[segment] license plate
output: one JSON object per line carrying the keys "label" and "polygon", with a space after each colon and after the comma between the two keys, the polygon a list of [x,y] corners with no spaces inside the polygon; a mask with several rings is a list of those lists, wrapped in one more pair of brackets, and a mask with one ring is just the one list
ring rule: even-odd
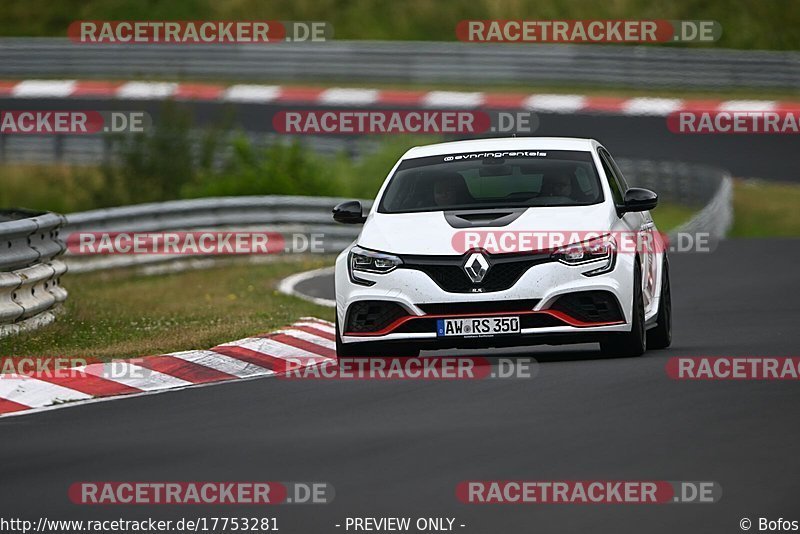
{"label": "license plate", "polygon": [[509,317],[486,317],[446,319],[437,319],[437,337],[456,336],[489,336],[505,334],[513,334],[520,333],[520,323],[518,315]]}

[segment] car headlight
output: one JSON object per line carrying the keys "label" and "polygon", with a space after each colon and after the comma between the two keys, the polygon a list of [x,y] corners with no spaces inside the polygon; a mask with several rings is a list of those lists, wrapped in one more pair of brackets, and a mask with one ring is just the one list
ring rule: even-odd
{"label": "car headlight", "polygon": [[605,273],[613,270],[616,261],[617,243],[613,236],[609,234],[578,243],[567,245],[554,251],[552,257],[561,263],[572,266],[587,264],[592,264],[592,269],[581,273],[585,276],[593,276]]}
{"label": "car headlight", "polygon": [[399,257],[389,254],[369,250],[356,246],[351,249],[349,254],[348,263],[350,276],[352,281],[363,285],[373,285],[374,281],[364,279],[357,276],[357,272],[364,272],[376,274],[385,274],[390,272],[403,263]]}

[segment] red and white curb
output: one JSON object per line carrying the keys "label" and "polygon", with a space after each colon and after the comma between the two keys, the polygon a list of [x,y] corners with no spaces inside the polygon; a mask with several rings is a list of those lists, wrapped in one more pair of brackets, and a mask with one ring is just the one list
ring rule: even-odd
{"label": "red and white curb", "polygon": [[0,96],[24,99],[49,98],[99,98],[133,100],[162,100],[166,99],[250,103],[279,103],[330,106],[376,107],[381,106],[431,108],[453,108],[524,109],[546,113],[600,113],[633,116],[664,116],[680,111],[800,111],[800,102],[768,100],[731,100],[596,96],[573,94],[534,94],[518,92],[496,93],[449,91],[428,91],[349,88],[330,88],[249,84],[225,85],[216,84],[133,81],[125,82],[68,80],[24,80],[20,81],[0,81]]}
{"label": "red and white curb", "polygon": [[24,414],[127,395],[138,395],[236,380],[273,376],[285,370],[290,361],[293,369],[315,365],[335,360],[335,332],[333,323],[314,318],[303,318],[297,322],[283,329],[220,345],[208,350],[194,350],[106,363],[95,363],[79,368],[84,372],[69,376],[51,376],[59,373],[33,377],[13,375],[0,375],[0,417]]}

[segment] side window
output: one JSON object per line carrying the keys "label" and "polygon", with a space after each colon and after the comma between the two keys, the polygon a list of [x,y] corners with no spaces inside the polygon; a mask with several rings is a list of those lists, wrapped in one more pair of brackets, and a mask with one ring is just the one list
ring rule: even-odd
{"label": "side window", "polygon": [[618,182],[623,192],[624,193],[629,187],[625,178],[619,167],[611,156],[607,151],[604,151],[605,156],[606,156],[615,172]]}
{"label": "side window", "polygon": [[609,158],[604,150],[602,149],[598,151],[604,172],[608,178],[608,182],[612,192],[612,196],[616,205],[620,207],[623,203],[624,197],[624,193],[619,184],[615,170],[613,170],[609,162]]}

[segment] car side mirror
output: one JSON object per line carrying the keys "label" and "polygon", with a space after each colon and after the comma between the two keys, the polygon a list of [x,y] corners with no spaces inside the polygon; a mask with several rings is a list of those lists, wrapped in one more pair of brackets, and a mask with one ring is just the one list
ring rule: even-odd
{"label": "car side mirror", "polygon": [[333,210],[333,219],[337,222],[347,224],[360,224],[365,222],[366,218],[363,214],[361,202],[356,200],[352,201],[349,201],[338,204]]}
{"label": "car side mirror", "polygon": [[630,188],[625,192],[624,199],[624,203],[620,211],[623,213],[628,212],[639,212],[653,209],[657,206],[658,200],[658,195],[654,192],[650,190],[642,188]]}

